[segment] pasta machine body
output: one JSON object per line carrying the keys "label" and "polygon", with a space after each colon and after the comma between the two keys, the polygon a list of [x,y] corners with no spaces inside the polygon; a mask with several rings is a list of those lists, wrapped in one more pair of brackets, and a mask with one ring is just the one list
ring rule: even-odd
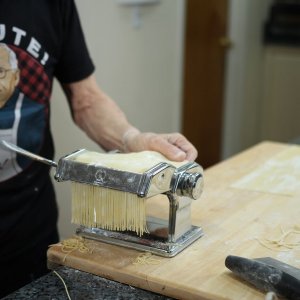
{"label": "pasta machine body", "polygon": [[145,172],[141,173],[130,172],[108,168],[94,164],[85,164],[75,160],[76,156],[81,154],[83,150],[79,150],[59,160],[55,178],[59,181],[69,180],[117,190],[135,194],[142,199],[146,198],[147,202],[157,195],[162,195],[168,202],[168,219],[156,217],[152,215],[147,216],[147,226],[148,232],[140,236],[132,232],[113,231],[99,228],[89,228],[81,225],[75,232],[79,235],[88,238],[122,246],[150,252],[161,256],[170,257],[174,256],[203,235],[203,231],[200,227],[192,225],[191,218],[191,205],[194,200],[198,200],[203,190],[203,170],[201,166],[194,162],[187,163],[177,168],[170,164],[163,162],[156,165]]}
{"label": "pasta machine body", "polygon": [[150,252],[167,257],[171,257],[176,255],[203,235],[202,228],[192,225],[191,218],[191,205],[193,200],[197,200],[201,195],[203,187],[203,170],[201,166],[193,162],[187,163],[177,168],[171,164],[165,162],[159,163],[142,173],[129,172],[101,166],[97,164],[90,164],[81,162],[76,160],[78,156],[89,151],[84,149],[76,151],[59,159],[57,163],[25,150],[11,143],[1,140],[0,146],[6,150],[14,151],[20,154],[49,165],[56,168],[54,178],[58,181],[70,181],[117,190],[134,194],[143,199],[147,198],[147,202],[156,196],[163,195],[168,200],[168,214],[167,218],[162,218],[151,215],[147,216],[146,220],[148,232],[140,236],[132,232],[125,232],[106,230],[99,228],[88,228],[81,225],[76,232],[77,234],[88,238],[122,246]]}

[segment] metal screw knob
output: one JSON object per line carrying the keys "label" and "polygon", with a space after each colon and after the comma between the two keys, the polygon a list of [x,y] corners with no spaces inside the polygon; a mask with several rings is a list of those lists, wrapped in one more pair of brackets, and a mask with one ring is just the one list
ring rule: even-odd
{"label": "metal screw knob", "polygon": [[201,173],[184,173],[180,179],[178,184],[177,193],[178,194],[182,196],[186,196],[196,200],[199,198],[203,190],[203,177]]}

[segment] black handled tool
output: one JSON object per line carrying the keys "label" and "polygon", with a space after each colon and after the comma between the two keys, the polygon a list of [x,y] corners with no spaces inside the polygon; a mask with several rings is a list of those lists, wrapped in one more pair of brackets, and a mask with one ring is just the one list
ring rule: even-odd
{"label": "black handled tool", "polygon": [[294,267],[269,257],[254,259],[249,259],[237,256],[228,256],[225,261],[225,266],[235,274],[262,290],[267,292],[272,291],[279,295],[288,298],[286,299],[300,300],[300,270]]}

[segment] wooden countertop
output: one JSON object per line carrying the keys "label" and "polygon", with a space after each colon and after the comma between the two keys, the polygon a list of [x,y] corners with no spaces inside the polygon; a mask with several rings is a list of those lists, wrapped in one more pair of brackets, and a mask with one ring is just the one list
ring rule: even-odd
{"label": "wooden countertop", "polygon": [[[264,246],[259,242],[269,238],[275,238],[281,235],[281,229],[287,230],[300,225],[300,187],[293,185],[292,193],[286,193],[294,179],[300,181],[297,171],[288,169],[297,163],[297,154],[300,150],[299,146],[268,142],[263,142],[243,152],[204,171],[205,186],[203,196],[192,204],[192,216],[193,224],[202,227],[205,235],[175,257],[171,258],[155,257],[161,261],[155,265],[136,265],[132,263],[141,252],[95,241],[89,241],[89,246],[95,249],[92,254],[81,253],[76,250],[69,254],[64,261],[65,255],[61,250],[60,246],[51,247],[48,252],[48,261],[67,266],[165,295],[176,298],[185,299],[264,299],[264,293],[236,277],[225,267],[224,262],[227,255],[235,255],[249,258],[272,257],[296,267],[300,267],[300,248],[274,250]],[[262,183],[277,167],[285,173],[290,175],[285,182],[282,190],[276,190],[272,184],[277,183],[266,181],[265,185],[260,184],[258,190],[256,181]],[[157,210],[161,209],[158,202]],[[290,165],[290,159],[294,159]],[[286,168],[281,167],[286,164]]]}

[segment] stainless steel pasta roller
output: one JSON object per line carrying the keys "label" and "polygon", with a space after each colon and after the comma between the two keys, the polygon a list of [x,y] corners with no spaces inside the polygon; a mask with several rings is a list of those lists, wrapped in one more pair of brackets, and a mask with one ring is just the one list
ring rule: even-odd
{"label": "stainless steel pasta roller", "polygon": [[[81,160],[81,157],[89,155],[90,151],[81,149],[60,158],[58,163],[27,151],[17,146],[2,140],[0,144],[7,149],[18,153],[56,168],[54,177],[58,182],[66,181],[70,181],[85,185],[107,189],[124,193],[124,200],[127,193],[136,195],[141,200],[147,200],[146,219],[146,224],[147,232],[144,232],[141,236],[129,230],[123,231],[109,230],[95,226],[89,227],[82,225],[75,231],[78,235],[108,243],[150,252],[167,257],[173,257],[203,235],[203,231],[200,227],[192,225],[191,218],[191,205],[194,200],[198,200],[203,190],[203,170],[201,166],[194,162],[186,162],[176,168],[172,163],[163,161],[155,164],[143,172],[121,170],[117,168],[104,166],[96,162],[86,162]],[[161,196],[167,200],[167,212],[165,212],[166,217],[156,216],[150,210],[148,215],[148,203],[157,196]],[[89,207],[92,212],[96,212],[96,209]],[[125,154],[121,154],[122,159],[127,157]],[[115,155],[116,159],[118,154],[110,154]]]}

